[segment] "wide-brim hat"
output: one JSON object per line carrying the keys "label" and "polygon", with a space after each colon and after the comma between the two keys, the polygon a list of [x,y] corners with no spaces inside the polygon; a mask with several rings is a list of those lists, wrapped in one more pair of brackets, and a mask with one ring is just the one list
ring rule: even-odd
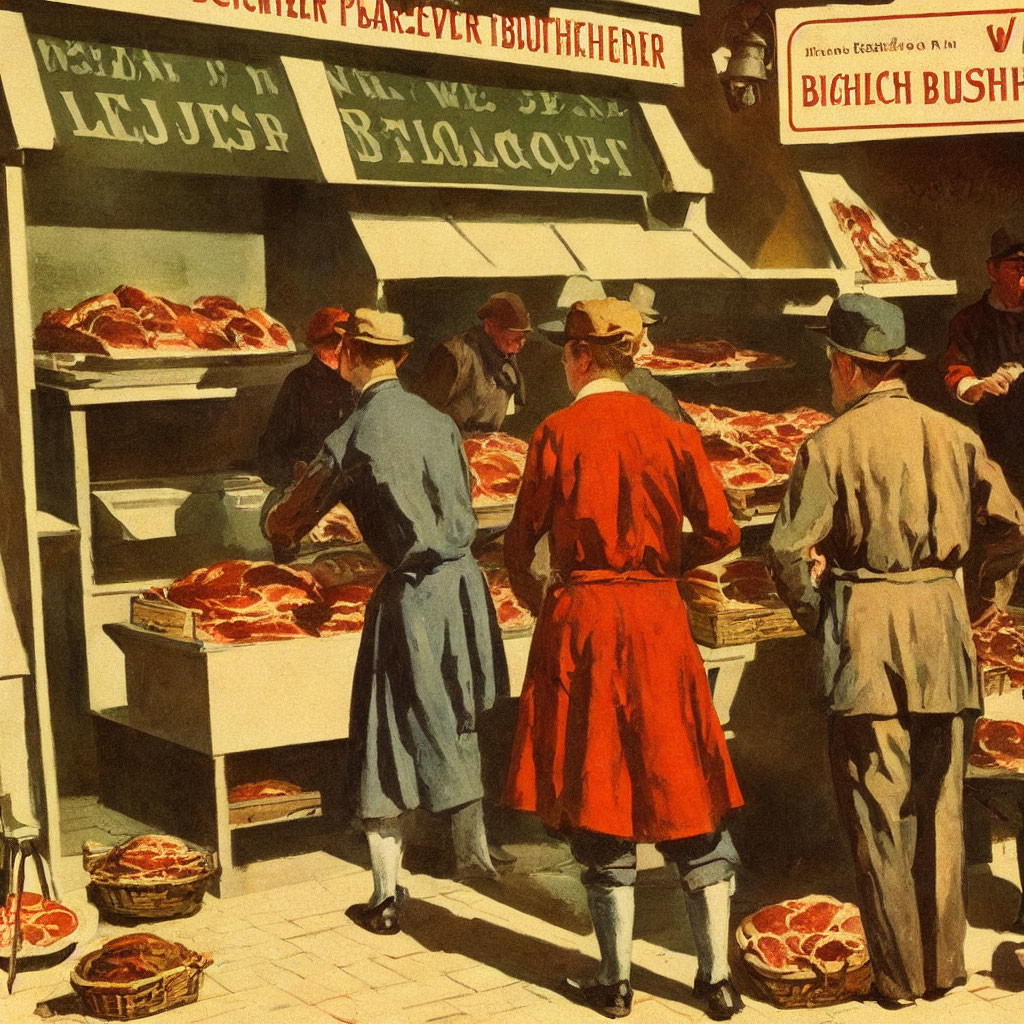
{"label": "wide-brim hat", "polygon": [[924,354],[906,345],[904,316],[900,307],[871,295],[857,293],[841,295],[834,300],[824,324],[811,326],[818,341],[853,358],[874,362],[913,361],[926,359]]}
{"label": "wide-brim hat", "polygon": [[560,343],[565,344],[572,341],[586,341],[598,344],[610,344],[627,337],[635,343],[643,332],[644,326],[640,313],[631,303],[614,297],[576,302],[569,311]]}
{"label": "wide-brim hat", "polygon": [[555,340],[560,340],[565,330],[567,316],[570,309],[575,303],[593,300],[601,300],[607,298],[602,283],[584,275],[575,275],[566,279],[557,301],[556,310],[548,314],[544,322],[537,329]]}
{"label": "wide-brim hat", "polygon": [[414,338],[404,332],[404,320],[400,314],[380,311],[367,308],[359,308],[354,313],[346,329],[346,333],[359,341],[380,346],[405,346],[411,344]]}
{"label": "wide-brim hat", "polygon": [[499,292],[491,295],[483,305],[475,313],[480,320],[491,319],[502,329],[525,333],[532,331],[530,316],[523,301],[517,294],[509,292]]}
{"label": "wide-brim hat", "polygon": [[655,291],[647,285],[638,282],[633,285],[628,301],[636,308],[645,324],[649,325],[659,322],[662,318],[662,314],[654,308]]}

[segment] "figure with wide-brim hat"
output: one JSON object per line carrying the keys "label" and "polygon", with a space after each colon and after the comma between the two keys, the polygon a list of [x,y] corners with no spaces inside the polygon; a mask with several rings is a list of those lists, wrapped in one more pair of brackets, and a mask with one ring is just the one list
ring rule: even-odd
{"label": "figure with wide-brim hat", "polygon": [[[457,871],[495,877],[484,830],[480,755],[477,736],[480,715],[508,690],[508,675],[501,635],[489,589],[470,549],[477,532],[460,434],[452,420],[403,388],[396,375],[412,341],[399,314],[358,308],[346,325],[338,349],[338,371],[360,394],[356,408],[267,517],[267,532],[284,557],[337,501],[349,507],[367,545],[387,571],[368,602],[353,679],[349,732],[349,759],[356,814],[363,820],[369,844],[375,891],[368,902],[351,908],[350,915],[362,928],[386,934],[399,931],[402,892],[397,882],[402,840],[401,815],[415,808],[451,815]],[[326,665],[324,685],[343,685]]]}

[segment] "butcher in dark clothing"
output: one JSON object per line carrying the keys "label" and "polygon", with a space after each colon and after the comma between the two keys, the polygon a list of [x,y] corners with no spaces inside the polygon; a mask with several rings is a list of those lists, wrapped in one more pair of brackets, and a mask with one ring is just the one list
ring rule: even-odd
{"label": "butcher in dark clothing", "polygon": [[318,453],[325,440],[355,408],[356,396],[351,385],[339,376],[337,348],[350,314],[341,309],[328,307],[320,310],[313,316],[307,330],[307,341],[313,352],[309,362],[290,373],[282,384],[258,447],[258,473],[265,482],[279,491],[291,484],[300,470]]}
{"label": "butcher in dark clothing", "polygon": [[977,407],[978,429],[988,453],[1002,468],[1009,484],[1019,498],[1024,492],[1024,446],[1021,442],[1024,425],[1024,382],[1019,380],[1024,362],[1024,230],[1004,227],[993,233],[987,270],[992,286],[978,301],[960,311],[951,322],[949,344],[942,363],[947,389],[961,401]]}

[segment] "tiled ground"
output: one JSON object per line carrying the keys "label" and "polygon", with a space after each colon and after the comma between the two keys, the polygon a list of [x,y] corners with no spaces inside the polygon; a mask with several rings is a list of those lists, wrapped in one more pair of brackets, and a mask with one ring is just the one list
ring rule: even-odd
{"label": "tiled ground", "polygon": [[[579,884],[558,846],[516,847],[522,862],[503,882],[468,886],[418,873],[407,878],[414,897],[403,915],[404,934],[390,937],[371,936],[347,920],[344,908],[367,897],[370,880],[354,837],[351,858],[315,852],[252,868],[248,880],[260,889],[227,901],[208,896],[201,913],[189,919],[153,924],[148,929],[214,956],[197,1003],[160,1018],[181,1024],[331,1024],[422,1024],[431,1020],[486,1024],[568,1024],[601,1020],[595,1013],[568,1002],[557,990],[564,975],[586,972],[595,952]],[[973,926],[968,940],[970,983],[942,1000],[899,1011],[898,1024],[1018,1024],[1024,1020],[1024,972],[1013,953],[1024,939],[996,930],[1012,917],[1016,899],[1012,845],[997,846],[994,873],[971,874]],[[678,886],[666,868],[653,868],[640,874],[635,952],[636,1002],[630,1019],[638,1024],[674,1024],[703,1018],[689,991],[695,965]],[[58,1022],[86,1020],[68,983],[71,959],[58,966],[19,974],[13,996],[0,998],[0,1018],[6,1024],[27,1024],[44,1016]],[[783,1024],[856,1024],[887,1019],[890,1013],[870,1003],[851,1003],[829,1009],[780,1011],[750,997],[742,1019],[751,1024],[783,1014]],[[124,929],[103,923],[84,949],[91,949]]]}

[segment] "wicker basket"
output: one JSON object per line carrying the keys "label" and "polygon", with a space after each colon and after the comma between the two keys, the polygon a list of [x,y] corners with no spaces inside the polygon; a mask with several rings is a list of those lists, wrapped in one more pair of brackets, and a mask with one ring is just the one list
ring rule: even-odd
{"label": "wicker basket", "polygon": [[870,991],[872,983],[872,969],[869,961],[849,970],[845,965],[839,971],[828,974],[811,971],[805,971],[789,975],[770,974],[761,969],[759,962],[755,958],[744,955],[744,961],[756,983],[774,1005],[784,1008],[819,1008],[839,1004],[866,994]]}
{"label": "wicker basket", "polygon": [[83,1001],[85,1012],[91,1016],[114,1020],[131,1020],[152,1015],[197,1001],[204,969],[213,962],[207,954],[186,950],[187,958],[182,965],[150,977],[129,982],[114,982],[92,981],[84,978],[80,972],[89,963],[90,957],[86,957],[71,971],[71,984]]}
{"label": "wicker basket", "polygon": [[[207,868],[200,874],[182,879],[104,879],[92,873],[113,847],[103,847],[93,843],[83,845],[83,864],[92,877],[88,892],[103,913],[129,919],[156,920],[190,916],[200,909],[209,884],[220,872],[216,855],[204,850]],[[201,851],[200,847],[188,844],[193,849]]]}

